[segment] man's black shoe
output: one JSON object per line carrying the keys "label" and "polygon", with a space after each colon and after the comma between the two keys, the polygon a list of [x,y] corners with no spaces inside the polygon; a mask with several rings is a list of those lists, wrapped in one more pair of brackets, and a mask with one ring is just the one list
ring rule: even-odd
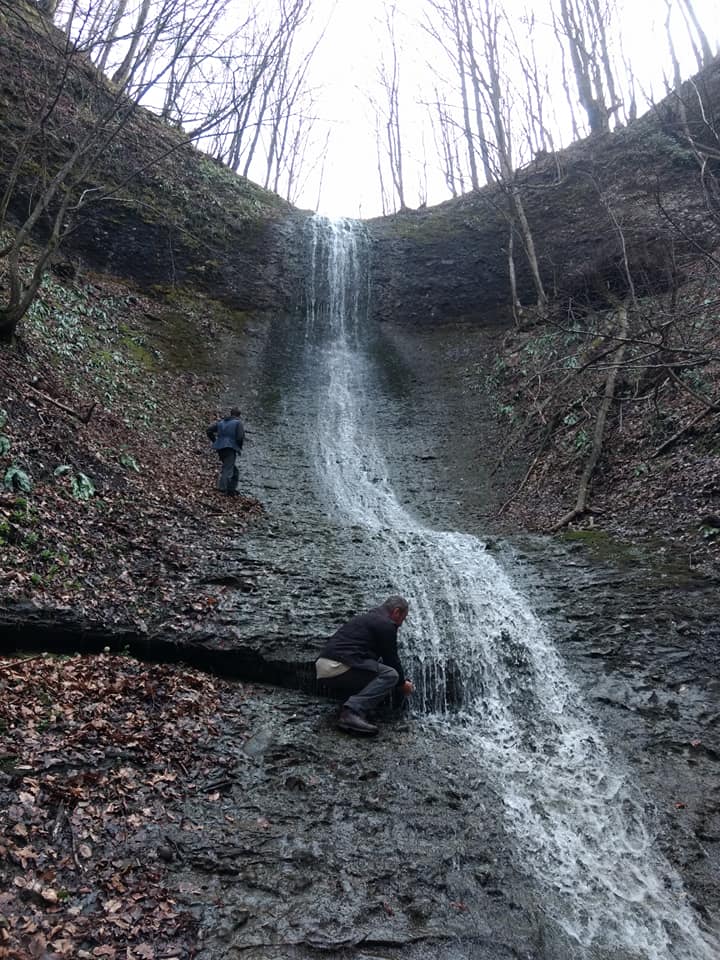
{"label": "man's black shoe", "polygon": [[341,710],[337,723],[338,727],[345,731],[365,735],[374,735],[378,733],[378,727],[368,722],[359,714],[344,706]]}

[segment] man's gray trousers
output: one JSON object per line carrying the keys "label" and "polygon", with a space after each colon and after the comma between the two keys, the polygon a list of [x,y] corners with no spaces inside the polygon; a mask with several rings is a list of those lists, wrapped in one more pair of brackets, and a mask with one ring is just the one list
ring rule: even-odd
{"label": "man's gray trousers", "polygon": [[217,451],[221,461],[221,468],[217,485],[219,490],[227,494],[233,494],[238,492],[239,472],[237,463],[239,452],[232,448],[224,448]]}
{"label": "man's gray trousers", "polygon": [[333,678],[328,678],[321,681],[331,693],[351,693],[342,705],[363,716],[378,706],[392,691],[396,687],[398,680],[398,674],[395,669],[379,662],[377,672],[353,668]]}

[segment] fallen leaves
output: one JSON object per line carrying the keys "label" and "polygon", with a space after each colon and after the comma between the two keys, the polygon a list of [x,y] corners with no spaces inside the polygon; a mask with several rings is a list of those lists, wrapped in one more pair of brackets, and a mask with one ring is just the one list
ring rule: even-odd
{"label": "fallen leaves", "polygon": [[[171,368],[160,362],[149,368],[137,364],[125,338],[118,344],[118,325],[145,340],[140,300],[127,303],[126,288],[104,277],[93,286],[45,291],[43,297],[51,317],[55,298],[67,296],[94,309],[110,298],[118,310],[88,325],[78,316],[84,346],[69,358],[51,337],[29,325],[26,351],[0,350],[0,412],[9,449],[0,455],[0,474],[14,462],[33,478],[29,491],[0,489],[0,584],[5,600],[55,609],[71,609],[79,617],[131,626],[135,632],[147,633],[155,622],[190,630],[213,613],[220,591],[195,582],[201,544],[210,549],[241,531],[262,508],[256,500],[244,496],[231,501],[215,492],[217,459],[205,438],[205,427],[214,417],[218,378]],[[92,481],[93,493],[83,500],[74,495],[64,469]],[[102,402],[88,423],[80,424],[66,410],[85,408],[100,397]],[[28,393],[27,384],[42,383],[42,394]],[[62,402],[48,406],[43,396]]]}
{"label": "fallen leaves", "polygon": [[202,744],[211,737],[219,699],[216,679],[169,665],[145,665],[127,657],[104,655],[1,660],[0,754],[6,758],[0,768],[0,803],[7,812],[0,827],[0,873],[5,874],[9,888],[0,895],[0,960],[116,958],[120,960],[153,960],[160,957],[190,958],[196,921],[177,906],[163,879],[163,865],[155,847],[168,821],[168,804],[183,802],[203,761]]}

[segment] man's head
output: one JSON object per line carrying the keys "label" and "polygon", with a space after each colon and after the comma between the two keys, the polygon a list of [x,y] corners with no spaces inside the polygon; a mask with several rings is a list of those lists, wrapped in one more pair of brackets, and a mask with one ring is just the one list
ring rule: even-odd
{"label": "man's head", "polygon": [[236,406],[232,406],[230,409],[230,416],[233,417],[239,417],[241,413],[240,408]]}
{"label": "man's head", "polygon": [[408,601],[400,595],[391,595],[382,605],[388,612],[392,621],[399,626],[403,623],[407,616],[409,607]]}

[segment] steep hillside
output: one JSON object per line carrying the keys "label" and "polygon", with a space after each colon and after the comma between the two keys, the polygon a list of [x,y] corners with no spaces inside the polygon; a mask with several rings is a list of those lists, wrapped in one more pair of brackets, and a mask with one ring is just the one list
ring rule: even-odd
{"label": "steep hillside", "polygon": [[44,608],[53,612],[45,624],[57,633],[65,616],[74,623],[103,627],[107,638],[128,631],[141,635],[160,626],[188,635],[211,613],[219,587],[202,583],[197,570],[201,557],[221,551],[262,508],[252,497],[232,501],[215,492],[216,460],[204,432],[226,404],[245,400],[237,386],[262,329],[262,319],[232,311],[198,293],[150,297],[128,282],[83,270],[73,280],[50,274],[23,325],[18,345],[0,350],[0,582],[5,641],[12,642],[7,630],[19,623],[30,637],[33,619]]}
{"label": "steep hillside", "polygon": [[[0,348],[0,587],[5,628],[21,623],[30,637],[33,618],[46,609],[44,624],[57,632],[64,617],[85,630],[141,634],[163,625],[184,635],[195,632],[212,610],[220,586],[198,581],[199,557],[222,550],[261,508],[252,497],[229,503],[214,491],[216,463],[204,430],[226,404],[245,401],[250,368],[262,345],[271,305],[277,310],[287,303],[293,274],[285,256],[284,232],[294,230],[294,213],[286,202],[215,164],[144,110],[130,111],[80,182],[67,181],[75,197],[97,197],[70,215],[68,237],[52,261],[34,304],[19,325],[17,342]],[[113,101],[114,90],[82,59],[66,57],[62,35],[39,17],[33,5],[21,4],[3,10],[0,49],[0,192],[10,183],[6,237],[16,228],[87,130]],[[21,275],[29,277],[51,227],[53,203],[21,253]],[[7,261],[0,261],[0,298],[8,293]],[[35,122],[45,108],[46,123]]]}
{"label": "steep hillside", "polygon": [[[718,116],[720,112],[720,62],[716,63],[627,129],[579,143],[518,172],[516,181],[530,225],[549,306],[538,312],[537,293],[518,235],[514,253],[520,303],[513,312],[508,267],[508,198],[500,186],[491,186],[434,208],[403,213],[367,224],[373,243],[374,312],[407,359],[419,385],[418,402],[431,409],[432,431],[440,436],[463,434],[467,460],[457,472],[478,481],[466,497],[469,515],[477,514],[478,490],[482,490],[485,524],[504,530],[571,530],[591,543],[607,538],[644,539],[689,565],[717,571],[720,518],[718,415],[720,408],[720,340],[718,336],[720,261],[717,256],[720,213]],[[462,409],[461,423],[445,413]]]}
{"label": "steep hillside", "polygon": [[[91,140],[87,170],[81,162],[63,184],[74,195],[65,226],[71,228],[63,244],[64,257],[127,278],[147,289],[191,285],[238,309],[259,309],[287,305],[294,277],[287,239],[293,228],[294,210],[284,200],[217,164],[189,143],[183,131],[168,126],[146,110],[133,107],[81,54],[68,55],[64,35],[40,16],[33,5],[22,2],[10,9],[3,7],[4,23],[0,38],[0,191],[11,176],[16,178],[9,202],[9,212],[21,223],[42,191],[87,137]],[[57,195],[37,225],[36,235],[49,232],[58,200]]]}
{"label": "steep hillside", "polygon": [[[547,295],[565,307],[568,302],[603,305],[603,290],[622,298],[628,291],[628,270],[639,292],[668,288],[686,263],[717,244],[717,221],[711,210],[717,199],[712,176],[718,165],[717,119],[720,112],[720,61],[715,61],[705,72],[625,129],[579,142],[556,154],[538,156],[529,167],[517,171],[515,182],[527,214]],[[367,223],[375,248],[373,279],[375,314],[381,319],[423,324],[468,319],[486,323],[489,317],[511,318],[511,300],[508,276],[509,205],[507,191],[500,185],[492,185],[431,208],[403,212]],[[537,298],[520,234],[516,229],[514,258],[520,302],[527,310]]]}

